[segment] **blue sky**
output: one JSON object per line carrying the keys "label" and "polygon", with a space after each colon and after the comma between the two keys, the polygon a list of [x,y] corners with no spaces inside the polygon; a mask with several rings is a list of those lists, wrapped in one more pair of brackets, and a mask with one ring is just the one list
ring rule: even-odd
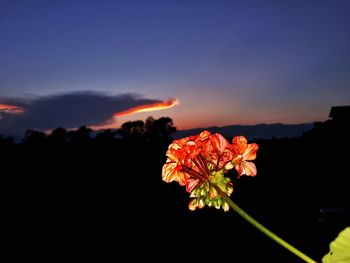
{"label": "blue sky", "polygon": [[120,96],[124,94],[132,94],[146,100],[164,100],[177,97],[180,102],[178,106],[162,111],[135,114],[123,117],[119,122],[135,119],[144,119],[151,114],[155,117],[166,116],[172,117],[179,128],[203,127],[212,125],[270,123],[276,122],[293,123],[320,121],[327,119],[330,107],[334,105],[349,105],[350,91],[350,2],[345,0],[297,1],[95,1],[34,1],[0,0],[0,104],[11,99],[29,100],[43,96],[47,97],[87,91],[100,93],[106,96]]}

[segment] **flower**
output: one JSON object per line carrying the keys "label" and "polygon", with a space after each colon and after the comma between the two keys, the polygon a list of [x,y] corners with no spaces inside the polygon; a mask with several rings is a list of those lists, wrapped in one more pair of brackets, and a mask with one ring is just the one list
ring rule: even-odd
{"label": "flower", "polygon": [[[231,208],[260,231],[288,250],[307,262],[316,263],[316,262],[269,230],[248,214],[229,198],[233,191],[232,183],[230,178],[225,175],[234,168],[238,173],[238,177],[243,175],[254,176],[258,173],[255,164],[250,161],[255,160],[258,148],[257,143],[248,144],[247,139],[243,136],[235,136],[232,140],[232,145],[221,135],[217,133],[211,134],[207,131],[203,131],[198,135],[186,137],[175,141],[170,145],[166,153],[167,159],[166,163],[163,165],[162,178],[165,182],[177,181],[181,186],[186,186],[186,191],[190,193],[191,200],[188,205],[190,210],[201,209],[206,205],[227,211]],[[332,251],[323,258],[323,262],[336,260]],[[349,255],[339,250],[336,258]]]}
{"label": "flower", "polygon": [[232,160],[233,156],[232,148],[230,144],[221,134],[217,133],[213,134],[210,134],[209,137],[210,140],[205,144],[205,147],[203,153],[207,160],[216,166],[216,170],[220,170],[220,169],[224,168],[227,170],[229,170],[233,168],[231,166],[225,167],[226,165],[230,165],[230,161]]}
{"label": "flower", "polygon": [[186,186],[186,190],[190,193],[193,189],[199,182],[198,178],[194,179],[187,173],[183,171],[184,166],[185,167],[199,173],[201,172],[200,169],[205,169],[205,168],[195,164],[194,160],[196,160],[198,155],[201,151],[201,147],[204,142],[208,139],[209,132],[205,131],[195,136],[191,136],[176,140],[170,144],[166,153],[167,160],[162,169],[162,179],[166,182],[170,182],[174,181],[178,182],[182,186]]}
{"label": "flower", "polygon": [[250,176],[254,176],[257,174],[257,170],[255,164],[249,161],[256,159],[256,154],[258,149],[258,145],[256,143],[248,144],[247,143],[247,139],[243,136],[235,136],[232,141],[233,151],[235,156],[232,162],[239,175],[240,176],[244,174]]}
{"label": "flower", "polygon": [[[197,135],[191,136],[176,140],[170,144],[166,153],[167,160],[162,169],[162,179],[166,182],[176,181],[182,186],[186,186],[186,191],[189,192],[192,199],[189,204],[189,209],[194,210],[197,208],[202,208],[206,205],[218,208],[222,207],[226,212],[230,206],[223,200],[218,191],[227,194],[229,197],[233,191],[231,179],[225,175],[235,167],[244,167],[249,167],[247,160],[253,160],[252,155],[245,151],[251,147],[249,145],[244,147],[244,143],[238,144],[231,144],[219,133],[212,134],[208,131],[204,131]],[[257,147],[254,153],[256,155]]]}

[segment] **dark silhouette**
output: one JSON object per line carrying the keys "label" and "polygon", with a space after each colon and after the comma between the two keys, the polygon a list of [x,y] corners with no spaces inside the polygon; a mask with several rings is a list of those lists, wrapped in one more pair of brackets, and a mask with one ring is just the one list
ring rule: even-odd
{"label": "dark silhouette", "polygon": [[[171,118],[150,119],[124,123],[118,131],[108,130],[98,132],[95,137],[92,130],[85,126],[71,132],[59,127],[48,135],[40,131],[27,130],[22,141],[16,144],[11,138],[0,137],[0,234],[0,262],[117,262],[121,261],[134,262],[256,262],[262,261],[283,262],[298,262],[296,257],[259,232],[232,211],[226,213],[209,207],[193,212],[188,210],[189,195],[176,183],[167,184],[161,180],[161,169],[166,159],[165,153],[176,129]],[[259,145],[257,160],[258,174],[255,178],[241,176],[240,180],[232,171],[234,194],[230,197],[261,223],[302,251],[318,261],[327,253],[329,244],[344,227],[349,225],[350,193],[348,189],[348,171],[350,126],[348,122],[329,121],[317,123],[313,129],[299,137],[267,140],[263,139],[255,140]]]}
{"label": "dark silhouette", "polygon": [[145,123],[142,121],[130,121],[125,123],[124,123],[118,131],[118,132],[123,138],[128,139],[134,139],[143,137],[145,134]]}
{"label": "dark silhouette", "polygon": [[329,117],[332,118],[333,121],[338,122],[349,122],[350,120],[350,106],[332,106],[330,112]]}
{"label": "dark silhouette", "polygon": [[46,136],[44,132],[33,130],[27,130],[25,133],[23,140],[23,143],[33,144],[38,143],[44,143]]}
{"label": "dark silhouette", "polygon": [[146,129],[146,134],[151,138],[155,140],[159,139],[160,140],[164,140],[162,141],[167,142],[167,140],[172,134],[176,132],[176,126],[175,128],[171,118],[165,117],[159,118],[158,120],[154,120],[151,116],[146,121],[145,127]]}
{"label": "dark silhouette", "polygon": [[[218,127],[208,127],[204,129],[206,129],[213,133],[218,132],[224,136],[229,137],[235,134],[244,134],[249,140],[262,139],[283,138],[287,138],[300,137],[303,133],[308,131],[312,129],[314,125],[313,123],[295,124],[287,124],[276,123],[272,124],[267,124],[245,125],[233,125]],[[180,138],[194,134],[200,133],[204,128],[196,128],[195,129],[183,130],[179,130],[174,134],[174,138]]]}
{"label": "dark silhouette", "polygon": [[50,141],[60,143],[66,142],[69,139],[68,132],[66,129],[60,127],[53,130],[49,136],[48,136]]}
{"label": "dark silhouette", "polygon": [[173,123],[172,119],[168,117],[162,117],[156,120],[152,117],[148,117],[145,122],[141,121],[137,121],[127,122],[122,125],[120,129],[118,129],[117,133],[127,140],[138,140],[138,141],[142,140],[154,143],[170,143],[172,138],[171,135],[176,132],[176,128]]}
{"label": "dark silhouette", "polygon": [[112,143],[115,139],[118,133],[115,131],[110,130],[112,129],[106,129],[106,130],[99,132],[96,136],[96,140],[99,141],[107,143]]}

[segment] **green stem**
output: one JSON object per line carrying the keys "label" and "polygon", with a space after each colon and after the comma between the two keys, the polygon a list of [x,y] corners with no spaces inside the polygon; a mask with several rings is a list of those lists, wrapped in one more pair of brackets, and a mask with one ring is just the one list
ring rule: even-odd
{"label": "green stem", "polygon": [[282,246],[299,257],[305,261],[309,263],[316,263],[316,261],[315,261],[294,247],[272,232],[265,227],[254,219],[243,210],[228,197],[226,193],[222,192],[221,190],[218,186],[214,185],[213,184],[214,187],[217,191],[224,201],[228,203],[230,207],[246,220],[262,232]]}

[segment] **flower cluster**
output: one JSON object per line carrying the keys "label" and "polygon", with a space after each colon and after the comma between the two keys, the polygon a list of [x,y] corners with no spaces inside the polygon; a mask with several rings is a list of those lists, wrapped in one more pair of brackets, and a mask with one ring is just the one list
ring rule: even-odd
{"label": "flower cluster", "polygon": [[222,198],[218,192],[222,192],[230,196],[233,191],[232,183],[230,178],[225,176],[229,170],[235,168],[239,176],[244,175],[255,176],[257,172],[255,165],[251,161],[255,159],[258,145],[254,143],[248,145],[246,137],[238,136],[234,137],[231,144],[221,135],[217,133],[212,134],[208,131],[202,131],[199,135],[191,136],[176,140],[171,143],[166,153],[167,160],[162,169],[162,179],[166,182],[177,181],[181,186],[185,186],[187,191],[193,199],[189,202],[189,209],[194,210],[197,208],[202,208],[206,205],[213,206],[218,209],[222,207],[224,211],[228,210],[229,206]]}

